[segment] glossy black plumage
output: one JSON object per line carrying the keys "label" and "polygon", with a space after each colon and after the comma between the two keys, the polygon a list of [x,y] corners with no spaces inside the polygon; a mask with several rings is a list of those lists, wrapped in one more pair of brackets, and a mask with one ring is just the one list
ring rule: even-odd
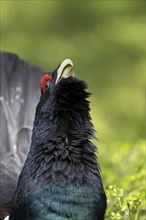
{"label": "glossy black plumage", "polygon": [[[25,164],[21,173],[14,199],[14,208],[10,220],[16,218],[17,211],[21,205],[38,191],[53,184],[57,185],[64,184],[68,186],[71,184],[79,184],[81,188],[86,185],[91,188],[96,186],[99,192],[103,195],[99,201],[102,205],[102,208],[94,219],[104,219],[104,213],[106,206],[106,198],[104,192],[100,175],[99,167],[96,160],[95,147],[89,140],[94,137],[94,131],[89,113],[90,109],[88,99],[89,95],[86,91],[87,87],[86,83],[74,77],[70,77],[66,79],[62,78],[60,82],[56,83],[58,68],[52,73],[52,83],[49,89],[41,96],[40,101],[36,109],[36,112],[33,130],[31,147]],[[45,219],[50,219],[49,217]]]}
{"label": "glossy black plumage", "polygon": [[[89,93],[86,91],[87,87],[86,83],[74,77],[63,78],[63,76],[59,82],[56,82],[59,67],[51,74],[52,78],[52,82],[45,94],[42,93],[38,107],[37,105],[33,128],[32,141],[29,153],[27,159],[20,176],[15,194],[12,201],[13,207],[10,218],[10,220],[30,220],[53,220],[64,219],[77,220],[83,218],[89,220],[103,220],[106,207],[106,198],[103,187],[98,164],[96,158],[96,148],[89,139],[94,138],[94,130],[91,122],[90,113],[89,100],[88,102]],[[53,207],[49,205],[55,202],[56,198],[60,199],[63,197],[64,202],[54,206]],[[73,210],[69,215],[67,203],[70,202]],[[88,201],[77,199],[79,198],[83,198],[87,196],[87,191],[89,191],[88,195],[89,197]],[[62,185],[67,191],[66,198],[62,193]],[[82,209],[82,205],[86,207],[87,213]],[[52,186],[53,188],[52,194],[50,194]],[[75,192],[79,192],[77,197]],[[73,191],[70,189],[73,185]],[[57,192],[56,196],[53,192]],[[78,209],[74,208],[78,205]],[[77,202],[74,204],[74,200]]]}

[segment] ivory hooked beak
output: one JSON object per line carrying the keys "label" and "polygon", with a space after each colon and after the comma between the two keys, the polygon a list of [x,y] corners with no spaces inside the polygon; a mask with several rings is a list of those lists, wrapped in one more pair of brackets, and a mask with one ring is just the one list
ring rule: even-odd
{"label": "ivory hooked beak", "polygon": [[57,76],[56,81],[55,85],[56,84],[63,78],[74,77],[75,75],[73,69],[73,62],[69,59],[65,59],[61,64],[58,69],[57,72]]}

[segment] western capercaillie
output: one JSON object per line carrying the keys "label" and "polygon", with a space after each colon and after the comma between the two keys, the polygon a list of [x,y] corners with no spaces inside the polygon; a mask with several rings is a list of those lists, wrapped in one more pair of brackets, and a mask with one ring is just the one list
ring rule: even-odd
{"label": "western capercaillie", "polygon": [[71,60],[65,59],[52,73],[46,74],[41,78],[41,97],[36,109],[35,119],[33,125],[32,140],[29,153],[19,178],[17,187],[12,202],[13,206],[9,219],[12,220],[103,220],[106,207],[106,198],[103,187],[99,168],[96,157],[96,148],[90,140],[94,137],[94,129],[91,122],[89,102],[88,98],[90,94],[86,91],[87,85],[85,82],[76,78],[73,71],[73,64]]}

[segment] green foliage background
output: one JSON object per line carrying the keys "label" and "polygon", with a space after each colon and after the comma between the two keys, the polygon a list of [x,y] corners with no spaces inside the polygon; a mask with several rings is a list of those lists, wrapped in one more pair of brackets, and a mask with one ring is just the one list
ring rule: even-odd
{"label": "green foliage background", "polygon": [[145,181],[145,176],[144,119],[144,83],[145,79],[144,75],[145,65],[145,1],[122,0],[84,1],[72,1],[22,0],[1,0],[1,50],[15,53],[32,64],[39,66],[45,71],[51,71],[62,61],[66,58],[73,59],[76,75],[88,82],[90,92],[94,93],[91,98],[91,112],[94,124],[97,131],[97,136],[100,141],[96,143],[100,151],[99,160],[102,171],[102,175],[108,198],[108,207],[106,219],[141,219],[145,219],[146,211],[144,199]]}

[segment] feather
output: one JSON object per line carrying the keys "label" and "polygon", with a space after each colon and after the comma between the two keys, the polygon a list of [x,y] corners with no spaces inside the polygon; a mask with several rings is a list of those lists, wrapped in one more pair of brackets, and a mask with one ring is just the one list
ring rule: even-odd
{"label": "feather", "polygon": [[1,61],[0,66],[1,71],[0,78],[1,85],[0,96],[0,122],[1,120],[0,132],[1,136],[0,141],[0,180],[0,189],[1,193],[0,200],[0,207],[1,211],[0,215],[0,219],[3,219],[6,215],[9,208],[7,204],[11,199],[16,188],[19,175],[21,171],[27,155],[30,145],[33,122],[33,117],[35,109],[36,104],[39,99],[39,80],[42,74],[41,70],[34,66],[31,66],[26,63],[13,54],[4,52],[0,52],[0,57]]}
{"label": "feather", "polygon": [[[43,80],[43,91],[41,94],[40,100],[36,108],[35,119],[34,119],[30,149],[18,180],[17,188],[11,201],[10,220],[63,220],[67,219],[74,220],[103,220],[106,207],[106,200],[98,163],[96,159],[96,147],[90,142],[90,138],[94,138],[94,129],[91,122],[90,109],[88,98],[90,94],[86,91],[87,85],[85,82],[76,78],[73,71],[73,64],[71,60],[67,59],[60,64],[55,70],[46,77],[50,80],[45,88]],[[16,128],[16,134],[13,139],[13,153],[19,156],[21,161],[19,154],[25,155],[27,151],[24,143],[21,149],[18,154],[18,148],[17,144],[24,140],[25,141],[29,136],[29,131],[25,129],[24,123],[23,118],[27,119],[28,115],[22,114],[22,118],[14,114],[12,126],[17,128],[17,119],[23,129],[19,133],[19,138],[17,138],[18,132]],[[17,97],[17,113],[19,113],[23,105],[20,101],[23,96],[23,90],[18,76],[19,87]],[[24,79],[24,83],[29,92],[27,85],[28,81]],[[12,115],[8,112],[5,116],[7,121],[6,115]],[[3,103],[3,108],[8,105]],[[24,77],[24,72],[22,70],[22,77]],[[18,158],[16,162],[20,165],[23,163],[18,163]],[[26,102],[29,103],[29,97]]]}

